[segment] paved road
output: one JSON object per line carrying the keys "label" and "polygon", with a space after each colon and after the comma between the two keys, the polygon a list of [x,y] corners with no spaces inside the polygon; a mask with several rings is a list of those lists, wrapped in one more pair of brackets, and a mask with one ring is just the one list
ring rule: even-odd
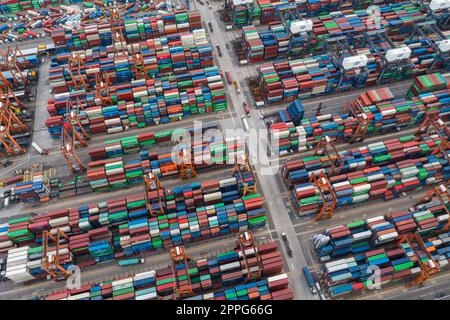
{"label": "paved road", "polygon": [[[282,232],[286,232],[293,251],[295,255],[288,261],[291,281],[290,285],[293,289],[296,299],[312,299],[313,297],[309,290],[302,282],[298,281],[300,277],[302,267],[307,264],[299,244],[295,237],[295,233],[289,218],[289,211],[285,203],[280,200],[279,194],[279,190],[273,175],[263,175],[264,166],[261,164],[269,162],[266,155],[266,141],[262,138],[267,136],[266,128],[260,118],[257,110],[251,109],[251,117],[247,118],[250,129],[261,130],[261,135],[258,136],[258,160],[250,153],[250,159],[254,166],[257,175],[258,183],[258,191],[263,194],[274,226],[273,230],[278,234]],[[240,69],[235,67],[237,64],[236,58],[231,51],[232,47],[230,44],[230,50],[225,49],[229,38],[222,23],[217,14],[213,17],[211,11],[206,6],[202,6],[195,3],[194,5],[201,14],[203,21],[211,21],[214,32],[209,32],[214,47],[220,45],[223,55],[218,61],[221,69],[230,71],[232,78],[239,80],[242,93],[237,95],[233,89],[229,90],[230,98],[237,116],[239,128],[243,128],[241,117],[244,116],[243,103],[245,101],[250,105],[250,101],[249,90],[245,80],[245,76]],[[217,3],[212,3],[213,6],[217,7]]]}

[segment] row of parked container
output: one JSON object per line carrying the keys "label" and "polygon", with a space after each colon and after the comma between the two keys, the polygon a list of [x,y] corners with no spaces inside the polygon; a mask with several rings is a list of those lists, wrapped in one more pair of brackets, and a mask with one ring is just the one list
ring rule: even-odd
{"label": "row of parked container", "polygon": [[367,63],[365,67],[348,68],[344,66],[345,59],[336,59],[332,56],[327,54],[317,55],[311,57],[286,61],[268,63],[258,67],[259,81],[259,86],[262,97],[268,104],[291,101],[297,98],[304,98],[357,88],[371,86],[376,84],[400,80],[428,73],[441,69],[447,65],[438,56],[435,50],[424,40],[412,40],[404,49],[410,51],[410,56],[397,63],[403,64],[404,68],[398,66],[390,68],[386,59],[386,51],[378,51],[368,48],[355,49],[356,53],[367,58]]}
{"label": "row of parked container", "polygon": [[76,7],[70,5],[73,3],[81,3],[81,1],[71,0],[64,1],[65,6],[58,1],[50,0],[43,0],[19,1],[10,0],[0,2],[0,23],[5,23],[0,25],[0,39],[6,43],[28,40],[45,37],[51,34],[52,30],[64,28],[70,30],[86,23],[97,22],[101,19],[104,21],[109,21],[109,12],[103,8],[103,3],[98,1],[88,2],[83,2],[83,6]]}
{"label": "row of parked container", "polygon": [[[87,172],[87,176],[94,191],[108,190],[110,188],[120,188],[130,184],[142,183],[144,175],[150,172],[159,177],[166,177],[180,174],[183,169],[183,165],[178,157],[179,152],[184,152],[179,148],[172,146],[168,152],[160,153],[144,150],[139,153],[139,159],[130,160],[126,161],[121,157],[108,160],[100,160],[89,163],[90,168]],[[198,142],[194,142],[190,148],[183,149],[188,155],[196,171],[215,168],[229,164],[229,158],[234,159],[234,155],[239,155],[243,154],[243,144],[235,143],[231,145],[223,140],[217,138],[213,140],[208,139]],[[191,163],[184,163],[187,168]]]}
{"label": "row of parked container", "polygon": [[50,200],[50,194],[51,188],[48,179],[42,175],[35,175],[32,179],[28,181],[18,182],[11,188],[12,192],[19,201],[24,202],[31,202],[35,201],[46,202]]}
{"label": "row of parked container", "polygon": [[[150,77],[175,73],[182,73],[192,70],[213,66],[212,49],[207,43],[204,29],[198,29],[191,33],[170,35],[166,37],[157,38],[138,43],[121,46],[117,44],[105,47],[96,47],[92,49],[80,50],[75,52],[61,53],[53,57],[49,74],[50,86],[57,97],[67,94],[68,89],[74,90],[78,89],[77,84],[73,80],[71,74],[76,78],[80,78],[94,90],[96,86],[96,75],[101,72],[103,76],[110,83],[115,84],[136,79],[143,76],[136,73],[136,69]],[[73,53],[79,54],[82,62],[70,68],[68,62]],[[139,59],[136,64],[134,60],[139,54],[142,58],[142,65]],[[112,100],[115,92],[111,92]]]}
{"label": "row of parked container", "polygon": [[[252,63],[267,60],[291,57],[305,57],[306,55],[327,53],[330,46],[337,44],[337,38],[342,43],[348,43],[354,49],[368,46],[367,38],[360,35],[369,32],[381,32],[400,40],[400,35],[409,35],[413,32],[414,24],[425,21],[428,17],[419,11],[418,3],[407,2],[399,4],[393,4],[380,7],[380,19],[375,23],[369,10],[348,10],[344,12],[339,11],[321,15],[317,19],[309,20],[308,28],[294,21],[288,21],[284,23],[271,23],[267,29],[258,29],[254,26],[246,26],[242,28],[242,39],[244,43],[245,54],[248,61]],[[381,51],[386,50],[386,42],[380,43],[381,39],[376,36],[370,36],[375,44],[380,46]],[[411,48],[415,48],[417,41],[407,41],[403,38],[398,44],[410,44]],[[423,55],[427,53],[422,51]]]}
{"label": "row of parked container", "polygon": [[[266,219],[263,201],[259,194],[242,196],[242,185],[236,177],[201,183],[193,183],[174,187],[170,189],[153,190],[148,193],[149,206],[147,206],[144,194],[127,197],[122,197],[99,203],[81,206],[77,208],[67,208],[23,218],[11,219],[7,225],[2,225],[2,232],[0,246],[3,250],[16,246],[22,247],[27,245],[33,248],[42,244],[42,231],[48,230],[55,235],[57,228],[70,236],[68,250],[75,256],[84,256],[83,261],[91,264],[141,253],[234,233],[264,227]],[[161,215],[151,216],[158,213]]]}
{"label": "row of parked container", "polygon": [[348,150],[342,151],[337,155],[331,156],[340,159],[332,162],[326,154],[308,157],[301,160],[294,160],[283,162],[282,174],[288,185],[291,187],[299,183],[308,182],[312,176],[318,177],[322,171],[328,176],[339,173],[348,173],[372,167],[394,163],[408,159],[415,159],[429,155],[434,152],[441,141],[439,135],[436,134],[432,135],[423,135],[419,137],[411,135],[386,140],[382,142],[372,143],[365,146]]}
{"label": "row of parked container", "polygon": [[[381,268],[381,284],[391,281],[418,276],[421,272],[417,257],[408,244],[404,243],[396,247],[392,245],[398,243],[402,236],[416,232],[420,234],[428,251],[442,271],[447,267],[450,257],[448,252],[450,245],[450,234],[442,228],[449,222],[448,210],[450,206],[447,202],[443,204],[436,200],[428,203],[419,205],[409,210],[402,210],[364,220],[360,220],[330,228],[319,234],[313,236],[313,245],[322,264],[325,285],[329,293],[333,296],[355,292],[372,284],[369,278],[372,273],[366,269],[371,266],[377,266]],[[419,259],[425,264],[429,260],[421,248],[416,247],[417,243],[413,242]]]}
{"label": "row of parked container", "polygon": [[[217,123],[202,124],[200,130],[198,130],[193,126],[158,132],[148,132],[140,134],[127,136],[119,139],[113,139],[104,141],[103,146],[96,148],[91,148],[88,152],[91,160],[95,161],[119,157],[140,152],[150,148],[153,146],[167,144],[174,145],[177,140],[179,135],[183,135],[187,132],[191,137],[195,137],[196,134],[203,134],[209,130],[219,130],[219,127]],[[220,131],[214,131],[218,133]]]}
{"label": "row of parked container", "polygon": [[117,280],[111,280],[84,286],[78,289],[67,290],[54,293],[45,297],[46,300],[102,300],[106,299],[119,300],[129,299],[140,300],[162,299],[172,297],[175,293],[176,280],[180,283],[186,283],[188,279],[193,292],[190,296],[183,299],[192,300],[285,300],[292,299],[292,291],[288,286],[287,274],[282,274],[282,261],[281,254],[278,250],[276,243],[269,243],[257,246],[257,251],[261,259],[261,263],[258,267],[261,271],[261,278],[245,283],[248,271],[244,262],[242,253],[239,249],[222,253],[210,258],[190,261],[187,267],[183,265],[176,271],[188,274],[179,275],[177,280],[171,268],[167,268],[134,274],[130,277]]}
{"label": "row of parked container", "polygon": [[[86,130],[92,134],[120,132],[127,128],[136,127],[141,127],[180,120],[193,115],[227,110],[227,102],[224,84],[217,66],[203,69],[193,70],[188,73],[148,80],[135,80],[127,84],[117,85],[115,91],[119,101],[117,105],[88,107],[80,112],[80,120]],[[50,135],[56,138],[60,137],[63,116],[52,116],[46,122]],[[57,108],[63,113],[67,101],[61,100],[57,105],[50,105],[50,109]]]}
{"label": "row of parked container", "polygon": [[[317,16],[322,14],[339,10],[357,9],[366,8],[373,3],[367,0],[361,1],[337,1],[333,0],[329,1],[319,0],[308,0],[304,2],[299,2],[284,0],[276,2],[272,2],[268,0],[256,0],[252,1],[243,1],[230,3],[231,8],[231,22],[234,28],[239,28],[250,25],[268,24],[275,21],[280,21],[280,17],[277,11],[283,12],[287,9],[296,10],[303,13],[309,17]],[[398,2],[396,1],[388,1],[391,2]],[[250,6],[250,11],[248,6]]]}
{"label": "row of parked container", "polygon": [[330,187],[321,193],[317,184],[310,182],[295,185],[292,193],[294,205],[298,211],[299,215],[308,215],[318,213],[321,209],[323,205],[330,205],[330,203],[335,203],[335,208],[356,204],[375,199],[382,199],[387,200],[398,197],[407,192],[445,181],[450,180],[450,165],[447,160],[443,158],[444,155],[432,155],[413,159],[409,159],[397,162],[393,164],[382,166],[375,166],[371,168],[338,175],[329,177]]}
{"label": "row of parked container", "polygon": [[[187,32],[202,28],[201,18],[199,12],[191,12],[179,11],[138,18],[128,18],[124,19],[119,23],[119,27],[121,28],[126,41],[130,42],[137,42],[149,39],[157,38],[171,34]],[[57,48],[64,47],[71,51],[86,49],[101,46],[107,46],[113,44],[113,31],[109,22],[99,22],[99,23],[87,25],[77,30],[54,29],[50,35]]]}
{"label": "row of parked container", "polygon": [[302,119],[303,109],[294,109],[295,105],[299,106],[299,102],[294,103],[293,107],[279,113],[280,121],[273,123],[270,127],[270,142],[274,151],[278,151],[281,156],[293,152],[303,152],[315,146],[323,137],[328,137],[337,141],[350,141],[360,139],[354,135],[370,135],[395,130],[416,124],[420,124],[424,121],[427,114],[431,115],[437,113],[444,120],[448,118],[450,110],[450,89],[447,89],[420,94],[410,99],[395,98],[388,88],[370,90],[360,95],[354,102],[362,107],[362,111],[367,118],[366,122],[358,122],[359,112],[355,116],[352,112],[328,114]]}

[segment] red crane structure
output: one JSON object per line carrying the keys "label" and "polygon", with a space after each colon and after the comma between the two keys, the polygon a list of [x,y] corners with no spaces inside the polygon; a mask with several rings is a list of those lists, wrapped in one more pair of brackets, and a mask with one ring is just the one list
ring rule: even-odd
{"label": "red crane structure", "polygon": [[73,83],[74,90],[78,90],[82,88],[88,88],[90,87],[87,81],[86,75],[85,70],[86,72],[86,66],[83,59],[80,54],[76,53],[70,53],[68,60],[68,64],[67,71]]}
{"label": "red crane structure", "polygon": [[[450,212],[449,208],[450,204],[450,195],[449,184],[447,181],[447,185],[441,184],[428,191],[418,202],[417,205],[427,203],[436,200],[441,204],[446,214],[450,216]],[[442,229],[446,232],[450,230],[450,218],[449,221]]]}
{"label": "red crane structure", "polygon": [[436,133],[439,137],[440,143],[436,145],[435,149],[432,152],[433,155],[441,153],[449,162],[450,160],[450,156],[448,152],[450,149],[450,129],[440,117],[438,113],[434,113],[432,114],[427,114],[424,120],[415,133],[416,135],[426,133],[430,129]]}
{"label": "red crane structure", "polygon": [[[417,233],[409,233],[401,236],[395,247],[400,247],[400,245],[406,242],[410,247],[416,258],[421,271],[419,275],[407,284],[408,287],[419,285],[430,279],[432,275],[440,271],[439,265],[434,261],[431,255],[427,250],[426,246],[421,236]],[[422,255],[426,255],[428,261],[423,261],[420,257]]]}
{"label": "red crane structure", "polygon": [[174,156],[176,156],[176,163],[179,169],[181,179],[184,180],[194,178],[198,175],[197,174],[195,169],[194,160],[192,154],[192,148],[189,144],[184,142],[184,136],[180,136],[175,139],[171,140],[176,144]]}
{"label": "red crane structure", "polygon": [[113,104],[110,93],[110,90],[111,82],[107,75],[101,72],[94,75],[96,76],[95,87],[96,94],[95,95],[95,99],[97,103],[99,102],[102,106],[111,105]]}
{"label": "red crane structure", "polygon": [[[69,238],[58,226],[56,234],[56,238],[49,230],[44,230],[42,237],[43,251],[42,264],[42,268],[47,272],[49,276],[55,280],[59,280],[67,278],[71,275],[61,264],[65,259],[64,259],[63,255],[70,255],[67,249],[67,253],[62,252],[61,248],[62,242],[68,243]],[[50,241],[53,241],[55,248],[50,247]]]}
{"label": "red crane structure", "polygon": [[[240,179],[237,180],[242,182],[244,188],[243,192],[243,196],[247,195],[248,194],[253,194],[257,193],[257,189],[255,175],[253,170],[249,162],[248,156],[244,154],[243,154],[239,157],[236,153],[235,155],[235,159],[234,163],[233,174],[237,173],[239,178]],[[248,182],[245,181],[246,179],[244,175],[246,172],[250,173],[253,184],[252,186],[249,186]]]}
{"label": "red crane structure", "polygon": [[79,118],[79,101],[76,106],[68,99],[66,110],[66,120],[63,125],[61,137],[61,149],[68,165],[69,169],[73,172],[83,171],[87,169],[86,168],[83,163],[78,156],[76,152],[77,147],[87,147],[87,142],[90,138],[87,132],[83,127]]}
{"label": "red crane structure", "polygon": [[335,144],[331,138],[327,136],[323,137],[325,138],[320,139],[314,150],[314,156],[326,156],[330,164],[330,171],[327,176],[339,175],[342,169],[344,164],[340,155],[336,148]]}
{"label": "red crane structure", "polygon": [[[26,59],[19,47],[17,45],[14,49],[9,46],[6,52],[0,51],[0,71],[9,71],[11,75],[13,80],[13,84],[9,84],[11,87],[23,84],[21,85],[27,86],[30,84],[30,80],[24,74],[23,70],[31,67],[30,63]],[[2,74],[1,76],[2,80],[2,85],[7,81]]]}
{"label": "red crane structure", "polygon": [[[151,216],[156,216],[163,215],[165,212],[164,207],[162,202],[163,198],[163,194],[164,190],[161,184],[157,175],[152,172],[150,172],[144,175],[144,190],[145,198],[147,209],[150,213]],[[150,199],[150,193],[155,194],[156,198]],[[157,206],[154,206],[155,202],[157,203]]]}
{"label": "red crane structure", "polygon": [[327,219],[331,218],[334,212],[335,208],[337,204],[337,197],[326,174],[322,170],[318,177],[314,175],[311,176],[310,181],[319,191],[321,198],[323,203],[318,214],[317,213],[316,220],[318,221],[322,219],[325,214]]}
{"label": "red crane structure", "polygon": [[128,60],[129,57],[131,57],[133,61],[132,67],[134,72],[135,79],[144,79],[149,80],[150,78],[146,71],[145,64],[143,57],[141,53],[137,53],[134,44],[128,45],[123,34],[123,22],[119,10],[114,8],[110,10],[110,22],[112,33],[114,53],[118,57],[122,57]]}
{"label": "red crane structure", "polygon": [[[172,269],[175,281],[174,291],[173,295],[173,299],[180,299],[191,295],[194,293],[192,287],[188,270],[189,270],[188,263],[191,260],[186,254],[184,247],[180,246],[176,246],[170,250],[170,254],[172,263]],[[181,277],[185,278],[184,280],[180,280]]]}
{"label": "red crane structure", "polygon": [[358,142],[362,142],[365,137],[373,116],[374,115],[368,115],[364,110],[361,104],[357,98],[353,102],[347,101],[346,105],[344,106],[343,113],[348,113],[354,117],[357,122],[357,126],[355,130],[352,134],[350,141],[350,143]]}
{"label": "red crane structure", "polygon": [[238,235],[237,245],[242,255],[245,267],[247,272],[246,277],[246,281],[252,281],[260,278],[262,270],[262,261],[258,251],[256,243],[254,237],[252,233],[247,231]]}

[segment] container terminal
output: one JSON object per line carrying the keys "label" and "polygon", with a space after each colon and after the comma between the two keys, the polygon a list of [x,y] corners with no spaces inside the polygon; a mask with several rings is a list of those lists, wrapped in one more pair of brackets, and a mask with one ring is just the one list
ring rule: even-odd
{"label": "container terminal", "polygon": [[[178,0],[154,1],[0,0],[0,300],[450,300],[450,4],[450,0],[305,0]],[[68,287],[68,281],[79,274],[80,286]]]}

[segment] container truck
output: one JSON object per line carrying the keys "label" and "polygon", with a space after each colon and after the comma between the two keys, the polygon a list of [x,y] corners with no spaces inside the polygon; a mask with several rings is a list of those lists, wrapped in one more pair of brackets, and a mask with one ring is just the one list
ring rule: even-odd
{"label": "container truck", "polygon": [[290,246],[287,236],[285,232],[284,231],[281,235],[286,247],[286,250],[289,257],[292,257],[293,253],[292,255],[292,248],[291,250]]}
{"label": "container truck", "polygon": [[243,114],[242,119],[244,126],[246,132],[250,131],[249,130],[249,127],[248,122],[246,116],[245,117]]}
{"label": "container truck", "polygon": [[218,52],[220,58],[221,56],[222,58],[222,54],[221,49],[219,45],[216,45],[216,48]]}
{"label": "container truck", "polygon": [[41,148],[37,143],[33,142],[32,141],[32,146],[39,154],[44,155],[48,155],[48,150],[44,149]]}
{"label": "container truck", "polygon": [[131,265],[143,264],[145,261],[145,259],[141,258],[132,258],[130,259],[120,260],[118,263],[120,267],[133,266]]}
{"label": "container truck", "polygon": [[10,205],[10,196],[8,196],[4,198],[4,200],[3,204],[4,208],[8,208]]}
{"label": "container truck", "polygon": [[232,77],[229,71],[227,70],[226,69],[225,74],[226,78],[229,85],[231,85],[233,82]]}
{"label": "container truck", "polygon": [[243,106],[244,110],[247,116],[250,116],[250,110],[248,104],[245,102],[244,101]]}
{"label": "container truck", "polygon": [[240,88],[235,80],[233,80],[233,86],[234,86],[237,93],[240,94],[241,90],[240,92]]}
{"label": "container truck", "polygon": [[213,28],[211,22],[208,22],[208,26],[210,30],[210,32],[213,32]]}
{"label": "container truck", "polygon": [[309,286],[313,294],[317,293],[313,279],[309,269],[306,265],[304,268],[303,266],[303,272]]}

